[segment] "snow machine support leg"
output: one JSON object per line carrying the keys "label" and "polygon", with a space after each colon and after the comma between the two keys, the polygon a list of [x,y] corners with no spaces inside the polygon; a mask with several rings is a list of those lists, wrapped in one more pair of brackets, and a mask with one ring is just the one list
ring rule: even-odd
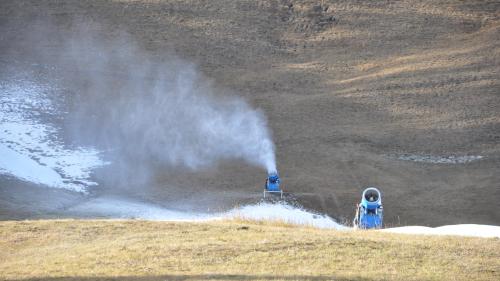
{"label": "snow machine support leg", "polygon": [[283,199],[283,192],[282,190],[278,191],[272,191],[264,190],[263,193],[263,197],[266,198],[266,194],[268,193],[272,194],[276,194],[279,193],[280,197],[280,199]]}

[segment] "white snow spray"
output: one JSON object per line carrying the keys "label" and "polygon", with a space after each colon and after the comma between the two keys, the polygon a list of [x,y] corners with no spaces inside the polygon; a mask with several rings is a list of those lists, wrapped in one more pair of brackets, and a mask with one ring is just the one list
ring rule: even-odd
{"label": "white snow spray", "polygon": [[[181,165],[193,169],[214,164],[217,160],[240,158],[271,171],[275,171],[274,147],[267,126],[265,117],[262,111],[253,109],[243,99],[232,96],[215,96],[213,87],[204,80],[192,65],[177,62],[174,66],[168,63],[160,66],[158,77],[151,80],[151,84],[133,93],[128,93],[126,99],[119,99],[119,104],[113,103],[113,114],[108,125],[119,130],[106,130],[125,137],[127,148],[139,151],[162,162],[173,165]],[[162,73],[161,69],[167,69],[167,73]]]}
{"label": "white snow spray", "polygon": [[[270,172],[276,172],[274,145],[266,118],[263,111],[227,89],[217,87],[214,81],[204,76],[195,64],[182,59],[168,51],[148,52],[137,45],[130,35],[118,32],[112,33],[100,32],[104,27],[84,19],[74,19],[70,29],[42,19],[31,24],[32,28],[24,32],[23,36],[11,35],[12,39],[3,41],[6,51],[1,57],[12,61],[12,66],[4,71],[10,73],[24,72],[31,73],[35,80],[56,90],[42,92],[59,109],[56,115],[44,118],[44,122],[52,122],[59,132],[58,141],[72,147],[89,147],[101,152],[103,159],[110,163],[103,171],[96,171],[93,175],[100,185],[126,188],[149,187],[160,181],[164,183],[179,172],[186,174],[205,168],[211,168],[226,160],[241,160]],[[52,47],[40,49],[40,45]]]}
{"label": "white snow spray", "polygon": [[245,100],[223,89],[218,89],[212,81],[200,74],[195,65],[173,56],[157,58],[146,55],[126,37],[117,40],[103,41],[87,35],[80,33],[67,45],[64,64],[65,68],[75,69],[74,73],[64,73],[64,80],[70,83],[68,87],[84,89],[75,95],[69,125],[81,139],[89,141],[108,151],[116,151],[116,156],[128,159],[121,162],[150,163],[179,167],[186,167],[193,170],[216,164],[219,160],[242,159],[251,164],[259,166],[270,172],[276,172],[274,146],[265,116],[261,110],[252,108]]}

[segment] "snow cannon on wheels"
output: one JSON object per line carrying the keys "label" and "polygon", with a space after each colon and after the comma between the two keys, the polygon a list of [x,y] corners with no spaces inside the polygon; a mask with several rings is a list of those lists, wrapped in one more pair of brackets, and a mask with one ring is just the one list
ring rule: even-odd
{"label": "snow cannon on wheels", "polygon": [[363,191],[361,203],[357,204],[356,209],[356,214],[353,223],[355,228],[366,229],[374,229],[381,228],[383,223],[383,209],[381,197],[381,192],[377,188],[373,187],[369,187]]}
{"label": "snow cannon on wheels", "polygon": [[283,196],[283,192],[281,188],[280,187],[280,180],[279,176],[277,172],[274,172],[269,174],[266,180],[266,182],[264,190],[264,197],[265,199],[267,194],[274,194],[279,195],[282,200]]}

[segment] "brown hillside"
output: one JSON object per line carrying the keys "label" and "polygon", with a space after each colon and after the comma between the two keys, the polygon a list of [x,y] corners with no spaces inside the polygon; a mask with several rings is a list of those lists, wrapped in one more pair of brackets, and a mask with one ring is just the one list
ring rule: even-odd
{"label": "brown hillside", "polygon": [[[340,219],[351,219],[354,206],[364,186],[378,186],[383,191],[387,223],[438,225],[458,223],[500,224],[500,212],[493,209],[500,197],[500,2],[494,1],[232,1],[44,1],[1,1],[0,18],[5,25],[1,33],[9,40],[22,40],[15,36],[19,30],[26,29],[34,19],[51,18],[60,29],[70,28],[74,17],[98,22],[111,39],[126,30],[150,55],[161,57],[172,52],[198,64],[201,71],[219,87],[228,89],[266,112],[276,145],[278,164],[286,191],[295,193],[304,205]],[[248,194],[259,194],[265,173],[246,163],[224,163],[217,169],[189,174],[163,171],[157,175],[158,187],[139,196],[159,202],[195,202],[212,208],[225,207],[248,201]],[[406,161],[396,159],[403,154],[447,156],[482,155],[482,160],[464,164],[437,164]],[[182,198],[173,198],[171,194],[182,194]],[[50,50],[51,45],[38,46]]]}

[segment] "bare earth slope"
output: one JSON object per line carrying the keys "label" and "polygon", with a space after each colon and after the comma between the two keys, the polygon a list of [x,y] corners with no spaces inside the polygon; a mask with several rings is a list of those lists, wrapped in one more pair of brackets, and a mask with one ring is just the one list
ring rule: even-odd
{"label": "bare earth slope", "polygon": [[[1,1],[0,6],[3,41],[1,48],[9,48],[8,41],[23,40],[15,36],[35,19],[50,18],[61,28],[70,28],[73,17],[99,22],[110,38],[125,30],[148,52],[159,57],[172,52],[198,64],[202,72],[218,86],[232,90],[266,112],[276,142],[278,163],[286,191],[295,193],[303,205],[342,219],[350,219],[363,186],[379,186],[383,192],[387,223],[439,225],[461,223],[500,224],[500,212],[494,209],[500,197],[500,4],[496,1],[238,1],[58,1]],[[246,202],[245,194],[260,193],[263,171],[239,163],[224,163],[217,169],[174,177],[166,173],[157,175],[158,187],[141,196],[164,201],[169,200],[168,192],[182,191],[185,201],[208,200],[213,197],[220,206]],[[399,160],[399,155],[438,155],[439,157],[477,155],[485,156],[481,160],[463,164],[440,164]],[[52,48],[50,44],[37,47]]]}

